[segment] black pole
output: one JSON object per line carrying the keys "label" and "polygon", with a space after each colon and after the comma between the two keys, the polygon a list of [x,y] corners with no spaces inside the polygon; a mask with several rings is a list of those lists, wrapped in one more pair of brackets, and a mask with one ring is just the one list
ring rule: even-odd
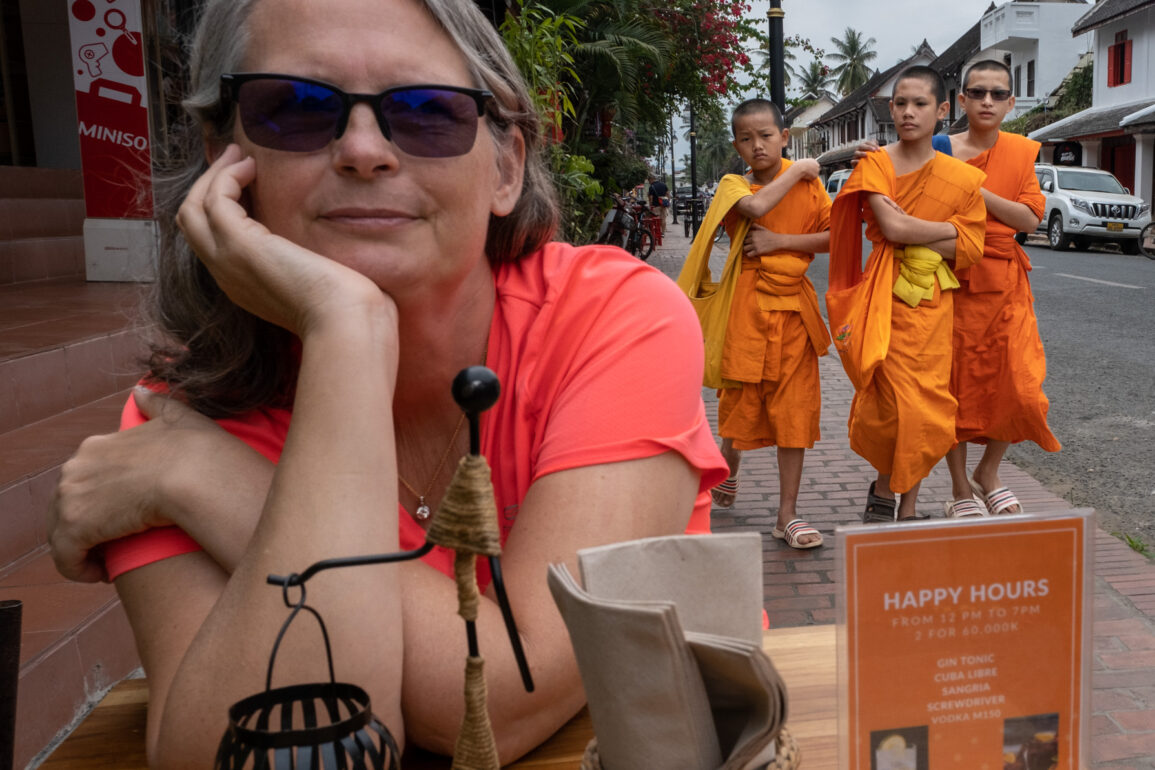
{"label": "black pole", "polygon": [[12,770],[14,763],[15,726],[20,657],[22,602],[18,600],[0,600],[0,770]]}
{"label": "black pole", "polygon": [[699,224],[699,216],[698,189],[696,171],[696,130],[694,109],[691,102],[690,109],[690,159],[691,181],[691,237],[696,236]]}
{"label": "black pole", "polygon": [[786,109],[785,102],[785,87],[784,83],[785,69],[784,35],[783,30],[784,12],[781,8],[781,0],[770,0],[770,8],[767,13],[769,25],[769,50],[771,61],[771,99],[784,113]]}
{"label": "black pole", "polygon": [[676,139],[673,122],[672,114],[669,119],[670,154],[671,168],[671,179],[669,187],[670,199],[670,208],[672,216],[672,224],[678,224],[676,194],[677,196],[676,173],[675,157],[676,155]]}

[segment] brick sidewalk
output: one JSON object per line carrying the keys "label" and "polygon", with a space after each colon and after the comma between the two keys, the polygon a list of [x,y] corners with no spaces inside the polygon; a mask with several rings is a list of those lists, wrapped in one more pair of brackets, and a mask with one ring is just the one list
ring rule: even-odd
{"label": "brick sidewalk", "polygon": [[[826,546],[806,551],[797,551],[768,536],[774,526],[778,504],[777,470],[773,448],[744,453],[740,475],[741,489],[731,510],[714,509],[712,523],[715,531],[758,531],[763,534],[765,586],[764,605],[773,627],[833,623],[835,619],[834,527],[859,521],[867,489],[875,474],[868,464],[849,449],[846,426],[853,391],[833,350],[820,360],[823,408],[821,423],[822,440],[807,452],[798,504],[798,514],[822,532]],[[1095,564],[1092,754],[1093,767],[1114,770],[1155,770],[1155,564],[1100,529],[1096,531]],[[1031,512],[1066,511],[1072,506],[1013,465],[1004,461],[999,474]],[[669,225],[664,244],[649,258],[649,263],[676,279],[690,245],[680,225]],[[942,516],[942,502],[950,498],[950,478],[944,463],[939,463],[921,487],[920,513]],[[710,422],[716,425],[716,397],[713,390],[702,389]],[[711,260],[716,278],[726,254],[717,246]]]}

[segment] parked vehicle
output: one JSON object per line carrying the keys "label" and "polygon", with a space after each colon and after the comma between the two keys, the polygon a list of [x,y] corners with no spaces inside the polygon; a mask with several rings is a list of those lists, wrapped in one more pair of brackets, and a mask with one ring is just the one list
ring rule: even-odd
{"label": "parked vehicle", "polygon": [[638,201],[630,196],[622,196],[611,194],[614,202],[612,208],[605,214],[596,243],[617,245],[645,261],[652,254],[656,242],[660,237],[660,219],[652,214],[646,204]]}
{"label": "parked vehicle", "polygon": [[851,170],[847,169],[840,169],[832,172],[826,181],[826,190],[832,201],[835,198],[851,174]]}
{"label": "parked vehicle", "polygon": [[1073,243],[1077,249],[1084,250],[1093,243],[1117,243],[1125,254],[1139,254],[1139,234],[1151,220],[1151,205],[1130,193],[1110,172],[1097,169],[1036,164],[1035,172],[1046,199],[1045,213],[1036,231],[1046,235],[1050,248],[1061,251]]}

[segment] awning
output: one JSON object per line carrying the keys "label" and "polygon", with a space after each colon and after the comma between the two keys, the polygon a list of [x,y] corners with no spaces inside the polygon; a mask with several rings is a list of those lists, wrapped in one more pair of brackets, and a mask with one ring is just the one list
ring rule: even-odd
{"label": "awning", "polygon": [[1124,127],[1145,126],[1155,126],[1155,103],[1150,106],[1137,112],[1133,113],[1120,121],[1120,125]]}
{"label": "awning", "polygon": [[1043,142],[1052,142],[1076,139],[1117,131],[1130,118],[1139,113],[1147,112],[1150,107],[1155,106],[1155,97],[1127,104],[1101,107],[1093,107],[1031,132],[1029,138]]}

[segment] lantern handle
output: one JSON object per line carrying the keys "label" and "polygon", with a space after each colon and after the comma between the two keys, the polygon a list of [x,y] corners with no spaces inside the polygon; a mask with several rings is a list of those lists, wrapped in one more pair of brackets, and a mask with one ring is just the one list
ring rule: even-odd
{"label": "lantern handle", "polygon": [[301,610],[305,610],[312,614],[318,622],[324,642],[330,684],[335,684],[335,677],[330,640],[325,623],[319,613],[313,608],[305,603],[306,593],[303,582],[299,584],[300,592],[299,598],[295,604],[290,602],[288,594],[289,583],[284,583],[283,588],[283,596],[286,606],[291,606],[292,610],[279,631],[270,654],[269,664],[267,669],[265,690],[269,693],[272,689],[272,681],[273,671],[279,647],[289,627]]}

